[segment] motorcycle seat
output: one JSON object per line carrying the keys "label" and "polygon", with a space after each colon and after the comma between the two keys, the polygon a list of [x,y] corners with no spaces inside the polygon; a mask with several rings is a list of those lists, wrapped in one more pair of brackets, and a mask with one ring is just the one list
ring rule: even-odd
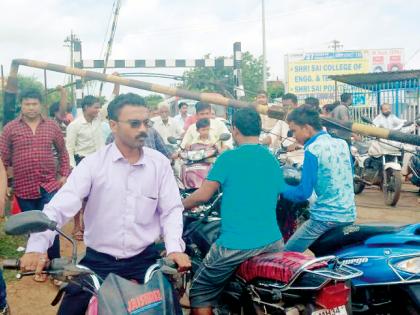
{"label": "motorcycle seat", "polygon": [[[242,263],[237,270],[236,275],[247,282],[257,279],[265,279],[276,280],[284,283],[288,283],[300,268],[306,263],[314,258],[297,252],[279,252],[277,253],[269,253],[256,256]],[[327,263],[316,263],[307,268],[310,269],[315,269],[325,267]]]}
{"label": "motorcycle seat", "polygon": [[361,142],[355,142],[353,145],[355,146],[358,151],[358,152],[360,155],[364,155],[368,153],[369,147],[369,145],[365,143]]}
{"label": "motorcycle seat", "polygon": [[317,256],[320,256],[334,253],[337,250],[348,245],[362,243],[369,238],[376,235],[385,234],[391,234],[396,233],[402,230],[405,226],[381,225],[360,225],[354,224],[334,228],[326,232],[320,237],[310,246],[310,250]]}

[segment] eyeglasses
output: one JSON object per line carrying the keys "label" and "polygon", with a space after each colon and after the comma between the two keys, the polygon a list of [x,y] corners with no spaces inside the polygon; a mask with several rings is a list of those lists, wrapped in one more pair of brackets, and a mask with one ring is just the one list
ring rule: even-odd
{"label": "eyeglasses", "polygon": [[124,123],[129,124],[131,128],[138,128],[143,125],[147,128],[149,128],[153,126],[153,121],[152,121],[149,119],[142,120],[134,119],[133,120],[121,121],[116,121],[120,123]]}

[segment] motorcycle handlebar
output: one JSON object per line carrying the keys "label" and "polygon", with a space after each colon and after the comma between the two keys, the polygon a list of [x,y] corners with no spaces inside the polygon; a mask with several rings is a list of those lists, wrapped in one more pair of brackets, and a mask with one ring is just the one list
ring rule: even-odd
{"label": "motorcycle handlebar", "polygon": [[2,261],[2,265],[4,269],[8,269],[19,270],[20,268],[20,260],[18,259],[5,259]]}

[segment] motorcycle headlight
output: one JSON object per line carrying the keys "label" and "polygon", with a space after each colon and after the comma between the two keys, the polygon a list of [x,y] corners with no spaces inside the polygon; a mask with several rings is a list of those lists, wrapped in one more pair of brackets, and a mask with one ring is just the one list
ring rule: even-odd
{"label": "motorcycle headlight", "polygon": [[401,261],[395,264],[395,267],[403,271],[410,273],[417,274],[415,273],[420,273],[420,257],[416,257]]}

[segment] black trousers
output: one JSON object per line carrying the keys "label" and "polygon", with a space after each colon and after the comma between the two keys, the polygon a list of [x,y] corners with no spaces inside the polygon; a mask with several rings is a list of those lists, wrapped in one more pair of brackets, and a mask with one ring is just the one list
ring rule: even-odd
{"label": "black trousers", "polygon": [[[88,247],[86,250],[86,255],[79,263],[89,268],[93,271],[104,280],[109,273],[113,273],[126,279],[131,280],[135,280],[140,283],[144,283],[144,277],[147,270],[151,265],[155,263],[160,256],[154,244],[152,244],[139,254],[133,257],[126,259],[115,259],[115,257],[102,253],[96,251]],[[88,306],[89,301],[92,296],[92,294],[83,290],[78,286],[74,284],[68,284],[65,295],[58,311],[58,315],[84,315]]]}

